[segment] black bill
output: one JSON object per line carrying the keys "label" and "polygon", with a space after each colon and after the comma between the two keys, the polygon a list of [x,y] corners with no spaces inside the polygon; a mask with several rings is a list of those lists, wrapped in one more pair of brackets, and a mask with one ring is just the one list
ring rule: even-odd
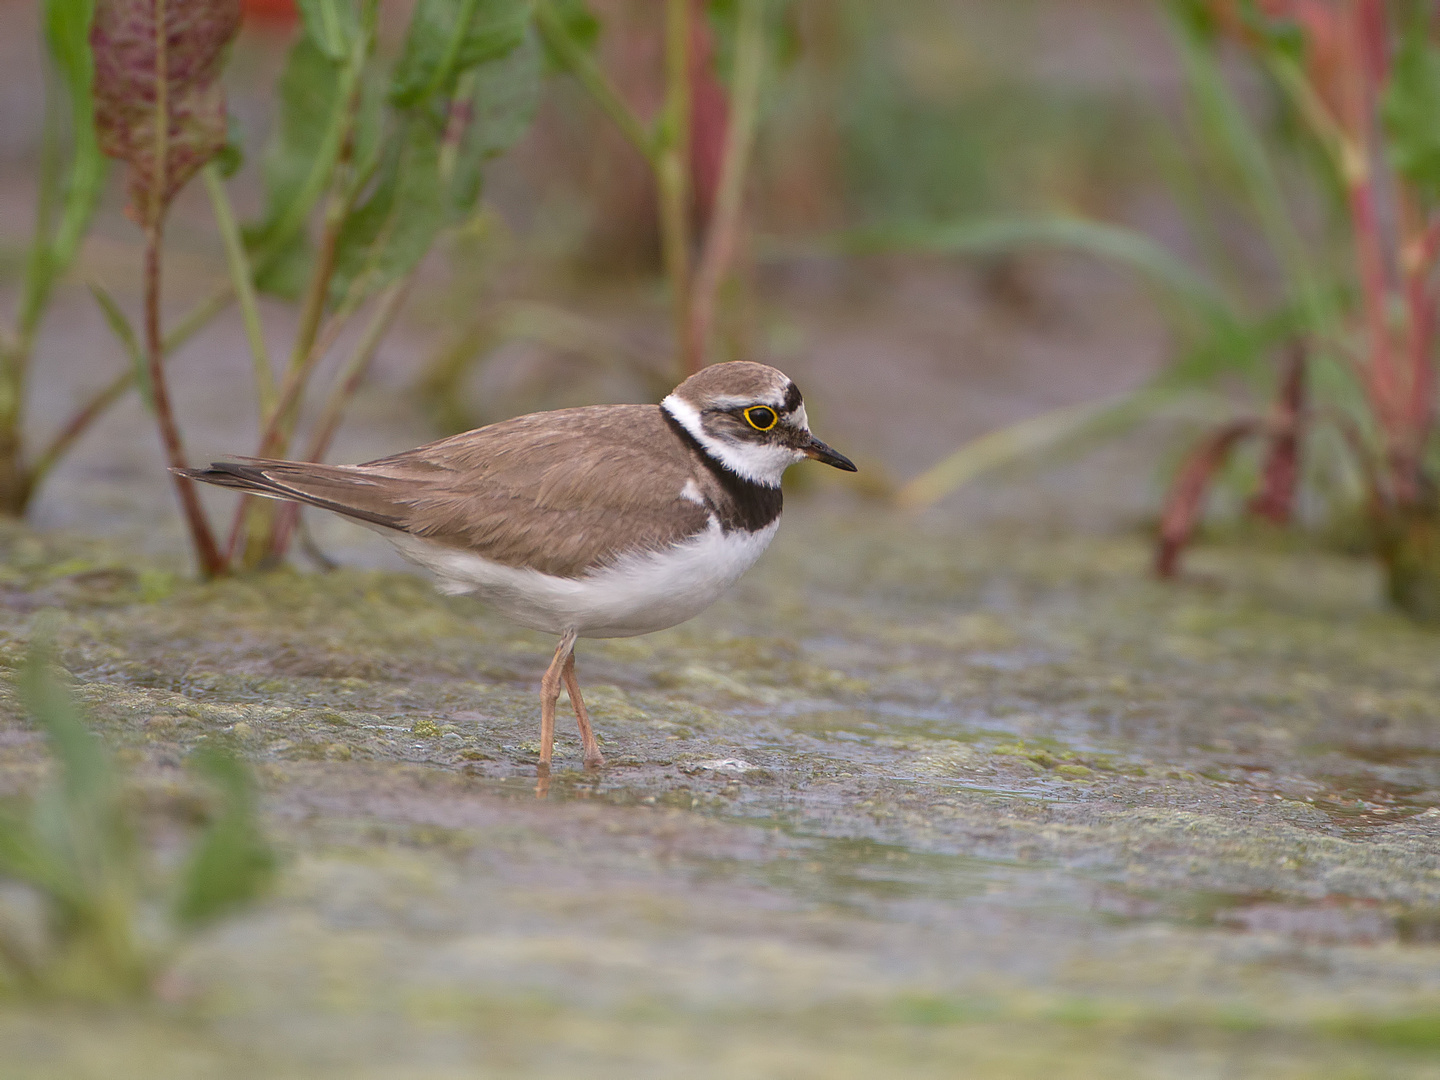
{"label": "black bill", "polygon": [[812,436],[809,443],[801,447],[802,452],[808,457],[848,472],[858,472],[857,466],[848,458]]}

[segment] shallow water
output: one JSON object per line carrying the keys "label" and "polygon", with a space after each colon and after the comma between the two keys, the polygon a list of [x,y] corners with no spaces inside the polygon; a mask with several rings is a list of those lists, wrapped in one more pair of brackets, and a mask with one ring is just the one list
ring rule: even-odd
{"label": "shallow water", "polygon": [[[46,605],[57,605],[61,659],[158,814],[186,790],[183,756],[203,738],[230,738],[259,765],[268,824],[287,857],[279,893],[182,956],[175,1002],[143,1011],[76,1011],[11,1002],[0,1013],[0,1074],[22,1076],[672,1076],[952,1076],[1250,1076],[1429,1076],[1440,1072],[1440,639],[1383,611],[1371,567],[1332,555],[1235,547],[1198,551],[1187,583],[1166,588],[1147,580],[1144,537],[895,522],[880,508],[790,513],[775,547],[729,599],[689,625],[643,639],[581,643],[580,676],[610,765],[587,773],[565,703],[548,798],[536,800],[537,681],[553,645],[402,573],[356,570],[193,585],[91,543],[7,533],[2,656],[16,664]],[[11,792],[34,783],[44,754],[5,689],[0,781]]]}

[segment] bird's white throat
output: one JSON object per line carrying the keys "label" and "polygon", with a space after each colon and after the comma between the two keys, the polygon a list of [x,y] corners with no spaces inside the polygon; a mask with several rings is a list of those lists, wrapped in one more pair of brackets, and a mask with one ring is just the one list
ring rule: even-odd
{"label": "bird's white throat", "polygon": [[[671,393],[662,400],[661,407],[697,441],[705,451],[731,471],[748,480],[769,487],[779,487],[785,469],[806,457],[803,453],[788,447],[734,442],[718,438],[705,431],[700,412],[693,405]],[[804,424],[804,415],[797,412],[797,418]]]}

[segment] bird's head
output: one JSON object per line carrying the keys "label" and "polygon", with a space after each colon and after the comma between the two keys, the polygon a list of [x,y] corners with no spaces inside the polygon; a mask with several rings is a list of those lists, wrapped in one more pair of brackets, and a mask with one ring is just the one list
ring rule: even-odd
{"label": "bird's head", "polygon": [[709,366],[682,382],[660,405],[711,456],[737,475],[766,486],[778,487],[786,467],[809,457],[846,471],[857,471],[854,463],[812,435],[801,394],[795,383],[779,370],[759,363],[739,361]]}

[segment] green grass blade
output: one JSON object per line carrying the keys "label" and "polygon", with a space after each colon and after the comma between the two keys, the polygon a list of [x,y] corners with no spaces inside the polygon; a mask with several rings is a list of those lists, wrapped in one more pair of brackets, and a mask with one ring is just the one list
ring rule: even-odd
{"label": "green grass blade", "polygon": [[43,11],[47,44],[64,80],[71,105],[71,155],[63,205],[51,248],[52,273],[60,273],[72,261],[101,194],[108,164],[99,147],[94,124],[92,90],[95,63],[89,46],[89,34],[94,12],[94,0],[45,0]]}
{"label": "green grass blade", "polygon": [[1288,283],[1289,291],[1304,304],[1310,323],[1318,330],[1334,324],[1334,312],[1312,269],[1323,264],[1308,249],[1291,211],[1292,200],[1281,182],[1269,144],[1227,82],[1214,46],[1181,20],[1176,20],[1174,37],[1181,60],[1189,99],[1197,128],[1216,160],[1226,164]]}
{"label": "green grass blade", "polygon": [[996,255],[1031,248],[1048,248],[1092,255],[1127,266],[1206,313],[1223,316],[1229,309],[1228,301],[1201,273],[1137,230],[1082,218],[1001,218],[996,217],[935,224],[919,223],[855,230],[839,238],[840,249],[853,254],[904,252],[933,254]]}
{"label": "green grass blade", "polygon": [[47,735],[50,747],[61,767],[62,783],[66,791],[76,797],[89,799],[113,791],[114,778],[108,757],[98,738],[90,731],[68,689],[61,684],[50,669],[51,655],[48,648],[42,645],[33,649],[21,672],[18,684],[21,700],[30,714]]}
{"label": "green grass blade", "polygon": [[154,413],[154,398],[148,362],[140,345],[133,326],[110,294],[98,283],[88,282],[88,288],[101,309],[112,332],[125,350],[131,365],[135,384],[148,411]]}
{"label": "green grass blade", "polygon": [[34,803],[30,824],[32,870],[44,876],[35,880],[70,917],[84,920],[103,908],[109,898],[124,893],[134,864],[125,817],[121,811],[118,780],[104,746],[88,726],[68,690],[52,672],[49,648],[42,644],[34,647],[17,681],[21,700],[37,725],[45,731],[51,751],[59,767],[55,783],[42,791]]}
{"label": "green grass blade", "polygon": [[41,847],[35,841],[34,835],[27,822],[18,816],[0,811],[0,879],[6,878],[24,882],[43,889],[48,887],[55,877],[54,870]]}
{"label": "green grass blade", "polygon": [[1109,398],[1061,407],[983,435],[965,444],[923,473],[906,483],[897,494],[896,500],[902,507],[917,509],[931,505],[983,474],[1054,448],[1066,442],[1080,438],[1101,427],[1132,423],[1177,398],[1179,391],[1152,386]]}
{"label": "green grass blade", "polygon": [[342,61],[351,54],[361,31],[361,19],[355,3],[351,0],[300,0],[297,4],[306,35],[325,56],[337,62]]}
{"label": "green grass blade", "polygon": [[215,747],[204,747],[192,757],[193,766],[215,786],[220,798],[219,812],[195,846],[181,878],[173,910],[178,922],[193,925],[208,922],[254,899],[268,884],[275,871],[275,856],[260,829],[254,804],[252,778],[243,763],[233,754]]}
{"label": "green grass blade", "polygon": [[424,104],[438,94],[453,94],[458,77],[472,67],[506,56],[523,41],[533,13],[527,0],[420,0],[414,7],[404,45],[393,70],[390,97],[395,105],[406,108]]}

